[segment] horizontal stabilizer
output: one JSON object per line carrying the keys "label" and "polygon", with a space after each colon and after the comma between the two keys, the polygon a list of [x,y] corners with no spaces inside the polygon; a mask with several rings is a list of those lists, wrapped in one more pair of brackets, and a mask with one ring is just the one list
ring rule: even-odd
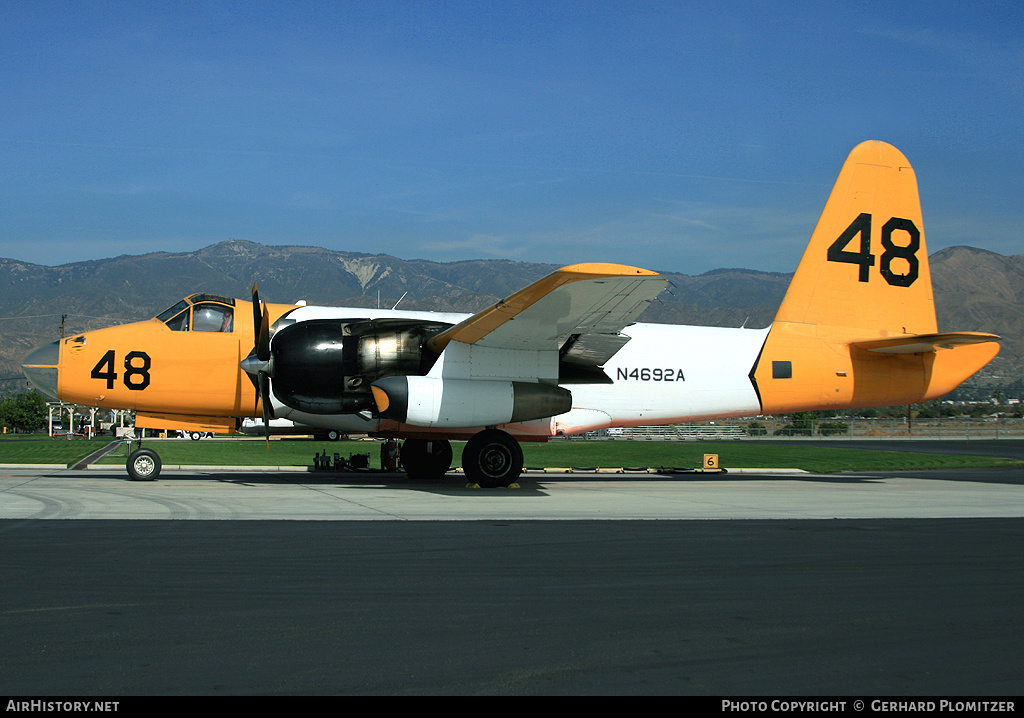
{"label": "horizontal stabilizer", "polygon": [[998,335],[974,332],[952,332],[902,336],[898,337],[866,340],[850,342],[851,346],[872,352],[884,354],[920,354],[934,351],[937,347],[950,348],[960,345],[997,341],[1001,338]]}

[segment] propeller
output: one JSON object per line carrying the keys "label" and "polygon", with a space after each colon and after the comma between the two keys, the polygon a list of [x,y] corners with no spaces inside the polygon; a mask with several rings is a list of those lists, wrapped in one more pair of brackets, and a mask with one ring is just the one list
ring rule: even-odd
{"label": "propeller", "polygon": [[255,341],[255,349],[257,357],[260,361],[267,362],[271,359],[270,346],[269,317],[269,308],[259,300],[257,286],[254,282],[253,290],[254,333]]}
{"label": "propeller", "polygon": [[257,402],[262,408],[265,437],[269,452],[269,422],[273,418],[269,382],[272,371],[272,355],[270,350],[269,309],[260,301],[256,282],[252,290],[253,319],[254,325],[254,347],[252,352],[241,362],[241,366],[250,376],[256,390]]}

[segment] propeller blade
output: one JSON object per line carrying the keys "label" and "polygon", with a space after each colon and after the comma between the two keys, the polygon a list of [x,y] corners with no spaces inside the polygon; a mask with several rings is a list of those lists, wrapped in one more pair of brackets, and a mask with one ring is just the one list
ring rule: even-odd
{"label": "propeller blade", "polygon": [[254,329],[254,350],[257,358],[264,362],[270,359],[270,333],[269,308],[260,300],[256,283],[254,282],[252,290],[253,321]]}
{"label": "propeller blade", "polygon": [[258,377],[247,369],[245,366],[246,360],[241,363],[243,369],[247,372],[247,376],[254,386],[256,399],[254,406],[253,415],[255,416],[257,412],[260,398],[259,385]]}
{"label": "propeller blade", "polygon": [[269,309],[264,308],[262,315],[256,342],[256,357],[262,361],[267,361],[271,358],[270,343]]}
{"label": "propeller blade", "polygon": [[273,415],[270,404],[269,393],[269,376],[263,372],[259,372],[258,377],[259,393],[262,409],[266,447],[269,452],[270,446],[270,436],[269,423]]}
{"label": "propeller blade", "polygon": [[269,415],[271,419],[276,418],[272,403],[269,381],[271,376],[265,372],[260,372],[258,376],[259,390],[260,398],[265,400],[263,403],[263,411],[265,415]]}
{"label": "propeller blade", "polygon": [[261,324],[261,306],[256,283],[254,282],[252,289],[252,301],[254,325],[254,343],[259,335]]}

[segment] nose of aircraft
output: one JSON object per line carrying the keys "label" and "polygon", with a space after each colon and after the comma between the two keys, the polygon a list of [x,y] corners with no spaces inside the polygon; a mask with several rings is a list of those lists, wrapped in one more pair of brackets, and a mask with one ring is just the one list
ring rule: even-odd
{"label": "nose of aircraft", "polygon": [[21,366],[23,372],[31,383],[45,396],[54,401],[58,401],[59,342],[56,341],[36,349],[25,358]]}

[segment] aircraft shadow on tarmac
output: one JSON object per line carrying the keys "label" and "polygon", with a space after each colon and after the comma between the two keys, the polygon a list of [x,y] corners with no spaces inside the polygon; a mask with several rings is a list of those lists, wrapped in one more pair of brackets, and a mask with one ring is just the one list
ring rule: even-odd
{"label": "aircraft shadow on tarmac", "polygon": [[[403,489],[440,494],[463,493],[468,490],[522,494],[545,494],[543,485],[550,482],[591,484],[614,483],[671,483],[683,485],[696,482],[737,483],[792,481],[841,484],[879,483],[892,474],[885,473],[865,474],[824,474],[802,473],[773,474],[729,473],[650,473],[638,471],[615,472],[524,473],[517,484],[510,488],[484,489],[471,484],[461,473],[451,472],[439,479],[412,479],[402,472],[353,471],[293,472],[255,471],[250,473],[235,471],[222,473],[212,469],[204,471],[164,471],[156,481],[165,482],[205,480],[242,485],[267,485],[342,486],[353,489]],[[110,477],[130,482],[129,477],[113,473]]]}

